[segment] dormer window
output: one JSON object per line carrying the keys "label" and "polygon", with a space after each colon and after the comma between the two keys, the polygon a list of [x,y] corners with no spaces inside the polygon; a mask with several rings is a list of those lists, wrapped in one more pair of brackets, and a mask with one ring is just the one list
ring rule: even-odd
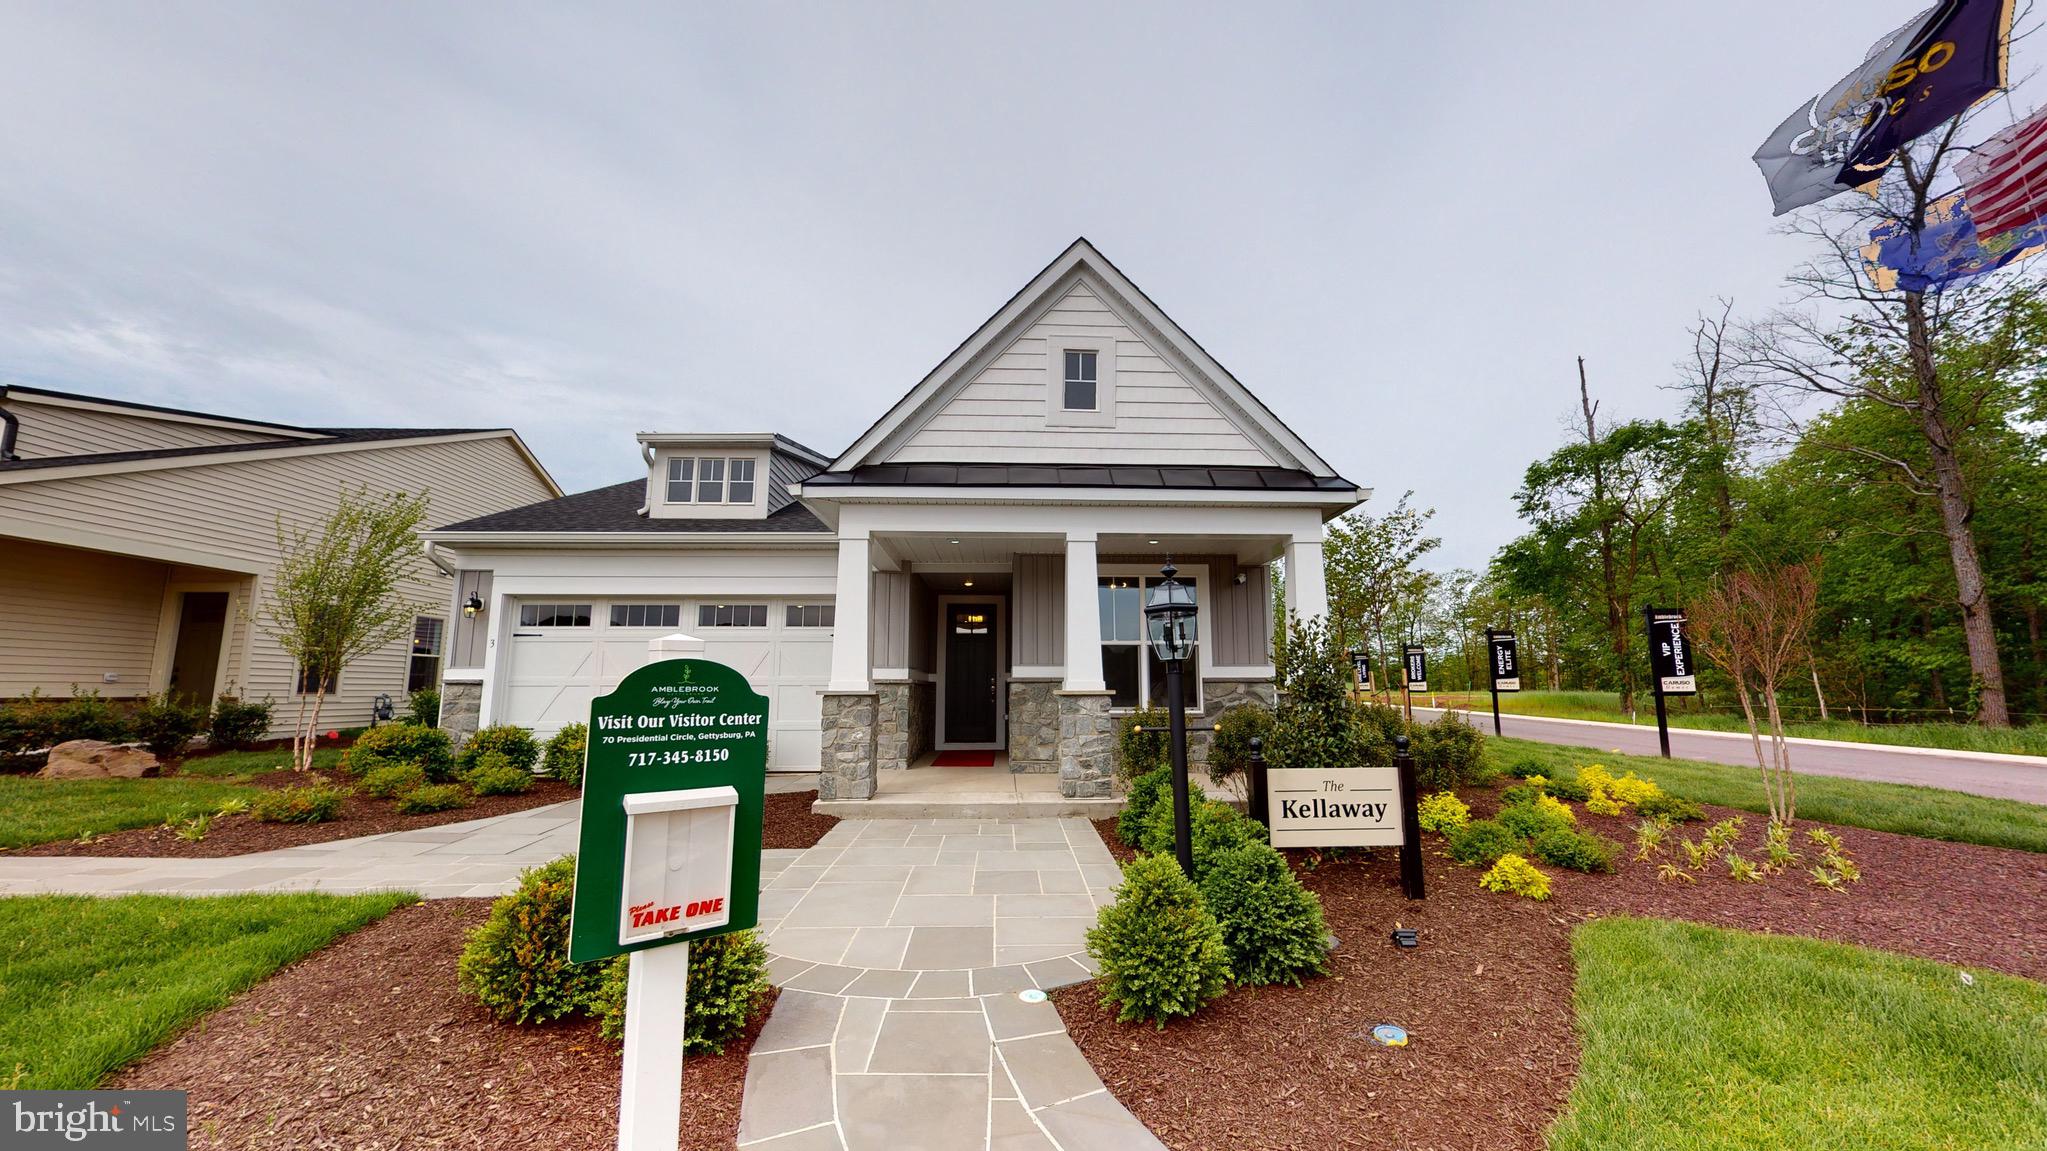
{"label": "dormer window", "polygon": [[665,503],[674,504],[753,504],[756,494],[756,459],[749,458],[671,456],[666,461]]}
{"label": "dormer window", "polygon": [[1067,411],[1093,412],[1098,408],[1097,352],[1084,350],[1066,350],[1064,354],[1063,409]]}

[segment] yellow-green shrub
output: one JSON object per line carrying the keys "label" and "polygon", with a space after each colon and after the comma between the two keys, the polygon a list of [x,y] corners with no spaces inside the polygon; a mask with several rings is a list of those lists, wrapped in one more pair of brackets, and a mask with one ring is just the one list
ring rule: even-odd
{"label": "yellow-green shrub", "polygon": [[1546,900],[1550,893],[1550,878],[1531,864],[1527,859],[1518,854],[1509,854],[1501,857],[1481,879],[1481,884],[1486,890],[1514,894],[1535,900]]}
{"label": "yellow-green shrub", "polygon": [[1569,806],[1552,796],[1545,794],[1537,798],[1534,804],[1535,808],[1546,815],[1570,824],[1576,824],[1576,816]]}
{"label": "yellow-green shrub", "polygon": [[1421,829],[1443,833],[1464,826],[1469,822],[1469,807],[1452,792],[1445,791],[1432,794],[1421,800],[1418,806],[1418,822]]}

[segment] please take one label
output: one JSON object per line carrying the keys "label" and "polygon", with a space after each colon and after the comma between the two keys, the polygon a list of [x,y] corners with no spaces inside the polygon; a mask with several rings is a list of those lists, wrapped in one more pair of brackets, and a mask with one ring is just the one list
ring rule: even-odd
{"label": "please take one label", "polygon": [[1342,769],[1276,769],[1267,771],[1268,808],[1273,847],[1398,846],[1403,838],[1397,771],[1392,767],[1363,767]]}

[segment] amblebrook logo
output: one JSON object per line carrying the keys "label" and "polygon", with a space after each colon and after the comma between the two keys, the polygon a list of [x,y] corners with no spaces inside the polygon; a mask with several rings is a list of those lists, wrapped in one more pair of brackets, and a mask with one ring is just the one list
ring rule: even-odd
{"label": "amblebrook logo", "polygon": [[184,1151],[187,1146],[187,1093],[183,1091],[50,1091],[0,1091],[0,1146],[27,1151],[62,1148],[102,1148],[126,1151]]}

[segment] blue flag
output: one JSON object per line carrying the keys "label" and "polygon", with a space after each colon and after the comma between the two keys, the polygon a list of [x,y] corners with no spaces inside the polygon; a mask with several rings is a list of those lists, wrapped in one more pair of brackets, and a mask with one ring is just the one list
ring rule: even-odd
{"label": "blue flag", "polygon": [[1873,281],[1880,290],[1933,291],[1960,284],[2037,253],[2047,240],[2047,219],[1980,241],[1961,194],[1955,194],[1928,206],[1925,227],[1915,235],[1900,222],[1886,222],[1870,230],[1870,244],[1861,250]]}
{"label": "blue flag", "polygon": [[1854,188],[1868,182],[1891,162],[1897,150],[2004,86],[2013,0],[1942,0],[1876,88],[1877,100],[1834,183]]}

